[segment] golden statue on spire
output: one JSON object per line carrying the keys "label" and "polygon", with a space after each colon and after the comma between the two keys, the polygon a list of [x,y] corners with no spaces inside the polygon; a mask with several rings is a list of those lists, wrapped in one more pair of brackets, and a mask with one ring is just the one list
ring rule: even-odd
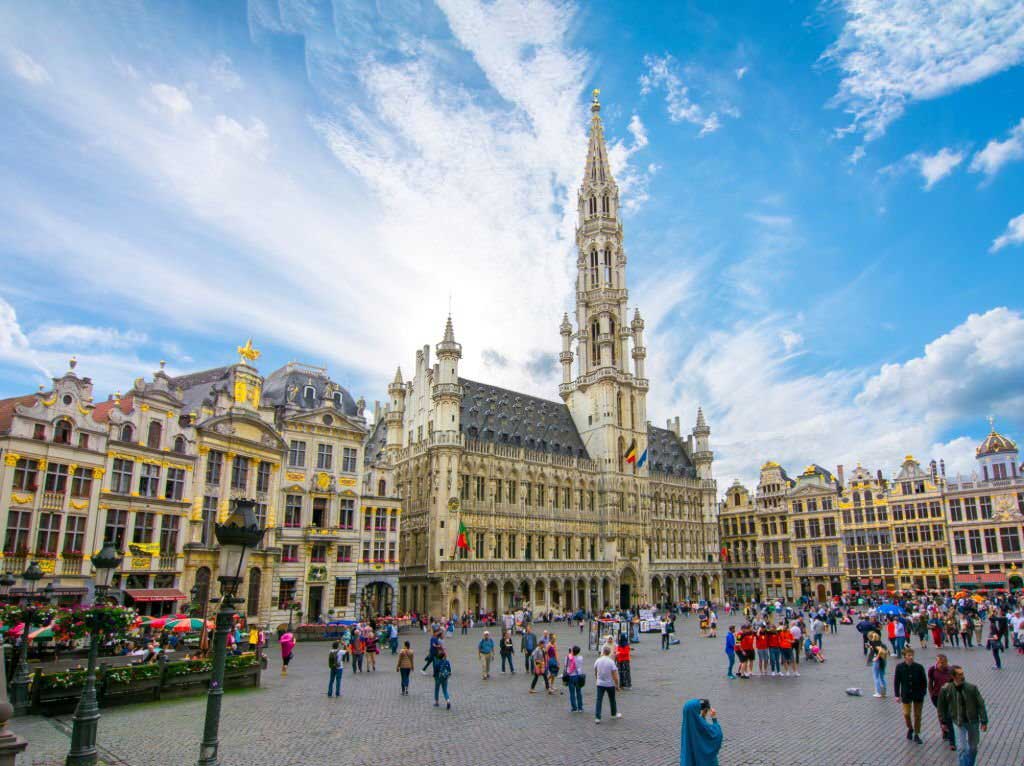
{"label": "golden statue on spire", "polygon": [[260,357],[261,352],[253,347],[252,342],[252,338],[250,337],[244,346],[237,347],[237,352],[240,356],[240,364],[247,364],[247,361],[255,361]]}

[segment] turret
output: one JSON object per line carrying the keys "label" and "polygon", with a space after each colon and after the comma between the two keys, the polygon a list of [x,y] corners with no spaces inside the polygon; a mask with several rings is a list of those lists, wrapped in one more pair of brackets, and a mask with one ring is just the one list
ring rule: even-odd
{"label": "turret", "polygon": [[702,409],[698,406],[696,424],[693,430],[694,446],[693,459],[699,478],[711,480],[712,476],[712,468],[713,454],[710,449],[709,443],[710,429],[704,417]]}
{"label": "turret", "polygon": [[460,428],[460,411],[462,395],[462,388],[459,382],[458,363],[462,355],[461,345],[455,341],[452,319],[449,314],[442,341],[435,346],[439,365],[433,379],[432,397],[437,410],[436,430],[458,432]]}
{"label": "turret", "polygon": [[645,378],[645,366],[646,350],[643,339],[643,333],[645,324],[640,315],[639,309],[636,309],[634,315],[631,325],[632,332],[633,346],[632,354],[635,368],[635,376],[640,379]]}
{"label": "turret", "polygon": [[562,367],[562,383],[567,384],[571,383],[573,355],[571,350],[572,328],[567,312],[565,313],[560,327],[560,331],[562,342],[562,349],[559,357]]}
{"label": "turret", "polygon": [[390,452],[401,449],[403,436],[403,422],[405,406],[406,388],[403,382],[401,370],[399,366],[392,382],[388,387],[388,393],[390,397],[390,403],[385,416],[387,432],[386,450]]}

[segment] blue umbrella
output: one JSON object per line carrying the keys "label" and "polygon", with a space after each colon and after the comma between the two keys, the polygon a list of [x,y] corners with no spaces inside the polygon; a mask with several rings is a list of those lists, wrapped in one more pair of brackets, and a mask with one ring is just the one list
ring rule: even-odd
{"label": "blue umbrella", "polygon": [[882,615],[902,615],[905,613],[902,607],[894,604],[884,604],[877,609],[878,613]]}

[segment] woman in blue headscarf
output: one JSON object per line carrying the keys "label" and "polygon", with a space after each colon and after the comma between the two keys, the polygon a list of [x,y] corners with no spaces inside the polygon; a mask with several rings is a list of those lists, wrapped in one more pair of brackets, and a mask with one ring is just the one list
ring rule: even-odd
{"label": "woman in blue headscarf", "polygon": [[722,733],[715,711],[707,700],[691,699],[685,703],[682,714],[680,766],[718,766],[718,755],[722,742]]}

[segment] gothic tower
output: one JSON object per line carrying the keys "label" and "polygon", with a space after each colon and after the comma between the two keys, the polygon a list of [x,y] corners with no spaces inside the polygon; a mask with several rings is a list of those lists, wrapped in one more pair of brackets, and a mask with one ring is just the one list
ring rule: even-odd
{"label": "gothic tower", "polygon": [[627,449],[635,443],[637,462],[647,447],[646,398],[649,383],[644,377],[643,321],[637,309],[631,321],[627,311],[626,262],[619,208],[619,192],[611,173],[600,114],[600,106],[596,89],[591,108],[592,116],[584,175],[578,198],[576,312],[576,350],[577,376],[572,379],[571,325],[566,317],[561,324],[563,383],[559,388],[591,457],[598,461],[603,471],[627,473],[646,473],[624,459]]}

